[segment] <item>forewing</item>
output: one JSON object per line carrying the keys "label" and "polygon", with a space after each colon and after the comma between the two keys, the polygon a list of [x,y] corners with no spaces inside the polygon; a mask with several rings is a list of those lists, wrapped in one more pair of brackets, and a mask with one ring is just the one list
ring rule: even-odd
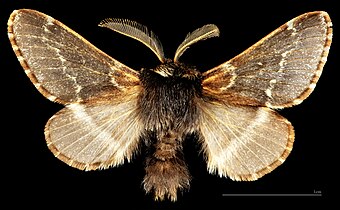
{"label": "forewing", "polygon": [[26,73],[37,89],[48,99],[65,104],[76,102],[82,102],[100,94],[114,94],[132,86],[139,85],[138,73],[128,67],[113,59],[98,49],[75,32],[51,17],[39,12],[32,10],[25,9],[21,10],[15,10],[11,15],[8,21],[8,35],[14,51]]}
{"label": "forewing", "polygon": [[106,100],[83,104],[76,103],[68,105],[52,117],[50,119],[46,125],[45,130],[45,135],[47,142],[48,148],[52,151],[55,156],[69,165],[79,169],[92,170],[99,168],[106,168],[110,166],[115,166],[123,163],[125,159],[130,160],[134,152],[137,148],[142,126],[140,122],[136,104],[138,98],[137,94],[133,94],[118,98],[120,100]]}
{"label": "forewing", "polygon": [[244,105],[257,105],[266,106],[274,108],[282,108],[287,107],[301,103],[313,90],[320,76],[328,54],[332,38],[331,20],[326,12],[310,12],[297,17],[286,23],[240,54],[227,62],[208,71],[203,74],[203,90],[207,95],[218,96],[219,99],[233,103]]}
{"label": "forewing", "polygon": [[229,177],[234,180],[255,180],[270,172],[283,163],[292,149],[294,138],[294,131],[292,125],[284,118],[271,109],[264,107],[236,106],[223,105],[223,104],[202,101],[198,103],[198,109],[200,114],[199,125],[202,146],[207,159],[207,166],[210,173],[217,173],[221,176]]}

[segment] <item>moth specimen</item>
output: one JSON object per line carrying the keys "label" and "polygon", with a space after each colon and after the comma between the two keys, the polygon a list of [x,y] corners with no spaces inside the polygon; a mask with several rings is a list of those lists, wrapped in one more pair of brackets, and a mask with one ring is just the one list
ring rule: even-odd
{"label": "moth specimen", "polygon": [[50,118],[45,127],[45,134],[48,147],[56,157],[73,167],[84,170],[105,169],[129,162],[142,144],[149,148],[145,154],[145,168],[146,174],[143,181],[145,191],[154,194],[156,200],[170,199],[175,202],[178,191],[188,190],[191,177],[184,159],[183,142],[193,136],[201,146],[206,159],[208,172],[236,180],[255,180],[270,172],[283,163],[291,151],[294,140],[294,132],[292,124],[274,110],[293,106],[301,103],[313,91],[320,76],[330,48],[332,37],[332,23],[327,13],[322,11],[310,12],[297,17],[283,25],[237,56],[214,68],[205,71],[179,61],[180,56],[190,46],[198,41],[220,35],[217,26],[208,24],[188,34],[178,48],[173,60],[165,58],[161,44],[155,34],[139,23],[124,19],[105,19],[99,25],[128,36],[143,43],[155,53],[161,62],[157,67],[137,71],[117,61],[98,49],[71,29],[49,16],[34,10],[24,9],[13,11],[8,21],[8,35],[14,51],[25,72],[37,89],[49,100],[65,105],[63,109]]}

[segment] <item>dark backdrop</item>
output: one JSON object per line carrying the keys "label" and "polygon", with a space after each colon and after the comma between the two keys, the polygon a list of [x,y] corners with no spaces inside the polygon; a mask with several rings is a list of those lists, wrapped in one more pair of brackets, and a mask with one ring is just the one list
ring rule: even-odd
{"label": "dark backdrop", "polygon": [[[113,209],[123,209],[123,204],[128,209],[183,209],[202,207],[229,209],[236,204],[239,208],[250,203],[255,208],[268,205],[268,199],[277,199],[283,202],[274,204],[284,207],[293,205],[290,200],[311,204],[323,202],[334,194],[330,189],[335,184],[338,155],[335,144],[339,139],[334,128],[338,124],[338,67],[336,58],[338,15],[334,1],[293,0],[264,2],[255,0],[250,3],[242,1],[228,1],[217,3],[212,1],[189,3],[170,1],[148,2],[140,1],[136,3],[98,0],[94,1],[66,1],[62,0],[42,1],[0,0],[0,35],[1,98],[1,105],[3,112],[1,146],[2,163],[1,172],[5,195],[2,200],[11,202],[11,206],[21,204],[46,207],[53,206],[62,208],[69,204],[98,205],[102,203]],[[244,50],[287,21],[305,12],[323,10],[329,13],[334,26],[334,37],[327,64],[314,92],[301,104],[292,108],[281,110],[280,113],[291,121],[296,131],[296,137],[293,150],[286,162],[271,173],[254,182],[238,182],[208,174],[203,157],[196,142],[187,142],[185,147],[186,157],[193,178],[190,191],[180,195],[177,203],[165,202],[154,202],[151,196],[145,195],[141,183],[144,173],[142,155],[136,156],[132,162],[119,167],[101,171],[84,172],[68,166],[53,156],[46,146],[43,130],[48,118],[63,107],[44,98],[34,87],[26,76],[12,50],[7,37],[6,24],[11,11],[21,8],[28,8],[38,10],[59,20],[80,34],[96,46],[119,61],[135,69],[156,66],[159,62],[156,57],[148,48],[136,41],[96,26],[102,19],[110,17],[126,18],[145,24],[156,33],[162,42],[166,56],[172,58],[177,47],[184,39],[186,34],[205,24],[214,23],[220,28],[221,33],[220,37],[200,42],[194,45],[181,56],[181,61],[192,64],[203,70],[207,70],[226,61]],[[263,197],[221,196],[225,194],[254,194],[269,194]],[[270,196],[274,194],[286,194],[290,197]],[[293,194],[305,194],[310,195],[294,197]]]}

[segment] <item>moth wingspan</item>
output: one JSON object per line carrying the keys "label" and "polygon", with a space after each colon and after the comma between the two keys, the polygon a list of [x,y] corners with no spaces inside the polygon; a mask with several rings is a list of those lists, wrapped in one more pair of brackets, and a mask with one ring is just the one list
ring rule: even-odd
{"label": "moth wingspan", "polygon": [[128,87],[139,85],[138,72],[117,61],[98,49],[78,34],[60,22],[49,16],[34,10],[24,9],[20,10],[15,10],[11,15],[8,21],[8,35],[14,51],[18,58],[26,73],[35,86],[46,98],[63,104],[78,103],[99,95],[103,92],[111,92],[112,94],[123,91]]}
{"label": "moth wingspan", "polygon": [[76,103],[68,105],[52,117],[50,119],[46,125],[45,130],[46,140],[49,148],[55,156],[69,165],[79,169],[92,170],[99,168],[105,168],[118,165],[123,163],[125,159],[131,160],[132,156],[137,149],[142,126],[139,117],[136,104],[137,102],[137,95],[127,96],[118,100],[100,101],[93,103],[80,104]]}
{"label": "moth wingspan", "polygon": [[200,115],[199,124],[199,129],[201,136],[201,141],[204,152],[207,158],[207,166],[210,173],[217,173],[221,176],[229,177],[234,180],[255,180],[270,172],[283,163],[292,149],[294,138],[294,131],[292,125],[283,117],[268,108],[262,107],[230,106],[218,103],[202,102],[197,103]]}
{"label": "moth wingspan", "polygon": [[304,14],[293,19],[280,27],[240,54],[227,62],[208,71],[203,74],[203,91],[207,94],[215,96],[221,100],[243,105],[267,106],[273,108],[282,108],[287,107],[301,103],[313,90],[322,72],[323,67],[326,61],[332,38],[332,24],[330,18],[326,12],[317,11]]}

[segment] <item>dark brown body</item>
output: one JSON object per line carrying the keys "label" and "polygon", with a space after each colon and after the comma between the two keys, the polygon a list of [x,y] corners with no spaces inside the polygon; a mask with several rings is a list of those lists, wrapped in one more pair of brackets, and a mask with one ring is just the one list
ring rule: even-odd
{"label": "dark brown body", "polygon": [[146,175],[144,179],[144,187],[147,192],[154,192],[157,200],[168,196],[171,200],[176,200],[177,192],[178,189],[185,189],[189,188],[190,175],[185,162],[182,150],[182,143],[185,138],[196,131],[198,123],[197,110],[195,103],[196,98],[201,96],[201,76],[199,72],[192,68],[169,61],[152,70],[142,70],[141,75],[141,79],[144,90],[140,96],[140,107],[142,115],[142,121],[145,127],[145,133],[141,136],[148,147],[148,154],[146,158]]}

